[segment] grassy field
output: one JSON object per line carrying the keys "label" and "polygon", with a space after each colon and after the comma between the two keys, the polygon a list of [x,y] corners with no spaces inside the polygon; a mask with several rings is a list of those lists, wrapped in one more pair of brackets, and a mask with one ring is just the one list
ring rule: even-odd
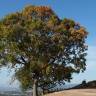
{"label": "grassy field", "polygon": [[96,89],[74,89],[70,90],[67,90],[59,92],[56,92],[45,95],[46,96],[96,96]]}

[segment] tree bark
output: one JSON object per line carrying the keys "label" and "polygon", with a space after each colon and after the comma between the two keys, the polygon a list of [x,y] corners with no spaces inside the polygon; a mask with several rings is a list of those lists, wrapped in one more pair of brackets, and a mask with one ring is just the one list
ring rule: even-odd
{"label": "tree bark", "polygon": [[31,96],[38,96],[37,84],[37,79],[34,79],[33,90],[32,94],[34,94]]}

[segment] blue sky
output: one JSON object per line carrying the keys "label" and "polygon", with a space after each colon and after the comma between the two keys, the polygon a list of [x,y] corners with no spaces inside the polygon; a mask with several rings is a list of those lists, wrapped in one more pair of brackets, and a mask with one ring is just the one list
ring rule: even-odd
{"label": "blue sky", "polygon": [[[0,18],[1,18],[6,15],[11,13],[14,12],[21,10],[22,10],[23,7],[27,5],[46,5],[51,7],[60,18],[66,18],[64,17],[69,18],[75,20],[75,21],[80,23],[81,25],[85,26],[86,29],[89,33],[87,41],[86,41],[89,47],[87,59],[87,70],[85,72],[78,75],[75,74],[73,75],[74,79],[73,78],[72,83],[78,83],[83,82],[81,81],[85,79],[89,81],[89,80],[93,80],[95,79],[96,81],[96,75],[95,77],[96,69],[96,63],[95,65],[96,59],[96,52],[95,54],[96,46],[96,31],[95,33],[96,29],[96,11],[95,13],[96,7],[96,0],[0,0]],[[10,80],[9,76],[7,75],[8,73],[6,69],[4,73],[4,71],[1,71],[0,76],[0,86],[4,85],[5,86],[9,86],[8,84]]]}

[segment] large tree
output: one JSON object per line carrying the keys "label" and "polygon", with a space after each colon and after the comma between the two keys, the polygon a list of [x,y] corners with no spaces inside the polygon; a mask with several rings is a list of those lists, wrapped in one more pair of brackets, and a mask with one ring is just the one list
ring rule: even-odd
{"label": "large tree", "polygon": [[15,71],[15,75],[14,73],[15,78],[19,80],[21,82],[21,86],[24,88],[29,88],[27,87],[33,86],[33,96],[37,96],[37,87],[41,87],[43,90],[48,89],[53,87],[58,83],[63,83],[66,81],[70,81],[71,78],[72,80],[72,73],[78,73],[85,70],[86,68],[86,57],[85,59],[87,47],[85,44],[85,40],[87,36],[87,33],[84,27],[70,19],[60,19],[51,9],[51,8],[43,6],[26,6],[22,11],[10,14],[1,19],[0,24],[0,62],[1,66],[4,65],[14,69]]}

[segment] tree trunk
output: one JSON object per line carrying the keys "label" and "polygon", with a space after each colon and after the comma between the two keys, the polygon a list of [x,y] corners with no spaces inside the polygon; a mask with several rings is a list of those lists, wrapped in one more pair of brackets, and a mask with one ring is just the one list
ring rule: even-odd
{"label": "tree trunk", "polygon": [[32,92],[33,95],[31,96],[38,96],[37,84],[37,79],[34,79],[33,90],[33,94]]}

